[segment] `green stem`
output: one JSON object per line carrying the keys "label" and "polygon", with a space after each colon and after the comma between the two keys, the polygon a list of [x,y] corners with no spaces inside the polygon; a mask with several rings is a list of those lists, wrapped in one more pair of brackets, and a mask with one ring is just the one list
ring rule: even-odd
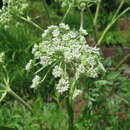
{"label": "green stem", "polygon": [[113,17],[112,20],[114,20],[118,14],[124,3],[124,0],[121,0],[121,3],[120,4]]}
{"label": "green stem", "polygon": [[122,12],[116,17],[111,21],[105,29],[97,43],[96,46],[99,46],[101,43],[104,37],[108,31],[118,19],[130,10],[130,7],[129,7]]}
{"label": "green stem", "polygon": [[101,2],[101,0],[99,0],[99,1],[97,5],[96,12],[94,20],[95,25],[97,23],[97,19],[99,14]]}
{"label": "green stem", "polygon": [[14,97],[25,106],[28,110],[32,112],[32,110],[31,106],[27,103],[19,96],[12,90],[9,88],[8,89],[8,93],[12,95]]}
{"label": "green stem", "polygon": [[2,92],[2,95],[0,99],[0,102],[4,99],[7,94],[7,91],[5,90],[3,90],[3,93],[1,90],[0,92]]}
{"label": "green stem", "polygon": [[32,25],[38,29],[42,32],[43,32],[43,29],[37,24],[30,20],[29,20],[26,18],[22,16],[18,16],[20,19]]}
{"label": "green stem", "polygon": [[[119,99],[125,103],[128,104],[130,104],[130,102],[123,97],[122,97],[119,95],[115,93],[113,93],[112,96]],[[113,88],[109,89],[111,88],[106,88],[106,89],[109,93],[112,92],[113,92]]]}
{"label": "green stem", "polygon": [[82,31],[84,24],[84,8],[81,9],[81,15],[80,24],[80,28]]}
{"label": "green stem", "polygon": [[71,9],[73,5],[73,1],[69,6],[69,7],[66,12],[61,22],[64,22]]}
{"label": "green stem", "polygon": [[114,97],[119,99],[125,103],[128,104],[130,104],[130,102],[123,97],[120,96],[116,94],[113,94]]}
{"label": "green stem", "polygon": [[130,7],[129,7],[126,9],[118,15],[115,19],[116,21],[122,16],[130,10]]}
{"label": "green stem", "polygon": [[66,100],[67,108],[68,116],[69,120],[68,118],[68,123],[69,127],[68,130],[73,130],[74,128],[74,117],[73,104],[72,99],[74,91],[76,87],[75,85],[77,80],[78,80],[78,74],[76,73],[73,80],[72,84],[70,88],[69,95]]}
{"label": "green stem", "polygon": [[108,31],[112,26],[115,22],[113,21],[109,24],[108,25],[105,29],[97,43],[96,46],[99,46],[101,43],[104,37]]}
{"label": "green stem", "polygon": [[91,21],[93,24],[92,23],[93,33],[95,44],[97,43],[97,30],[93,22],[94,22],[94,19],[91,11],[89,7],[87,5],[87,10],[90,17]]}
{"label": "green stem", "polygon": [[129,54],[123,58],[119,63],[120,64],[117,64],[115,68],[114,67],[113,71],[116,71],[121,65],[127,61],[130,56],[130,54]]}
{"label": "green stem", "polygon": [[76,86],[75,85],[78,79],[78,77],[77,73],[76,73],[71,86],[70,88],[69,95],[70,98],[69,99],[72,104],[72,100],[74,99],[72,99]]}
{"label": "green stem", "polygon": [[51,25],[51,21],[50,17],[47,5],[45,0],[42,0],[43,5],[45,9],[48,19],[48,20]]}
{"label": "green stem", "polygon": [[74,130],[74,113],[72,105],[72,102],[71,104],[69,98],[67,98],[66,101],[67,108],[68,118],[68,130]]}
{"label": "green stem", "polygon": [[99,2],[97,4],[96,13],[94,18],[93,25],[94,31],[95,43],[97,43],[97,21],[99,14],[101,4],[101,0],[99,0]]}

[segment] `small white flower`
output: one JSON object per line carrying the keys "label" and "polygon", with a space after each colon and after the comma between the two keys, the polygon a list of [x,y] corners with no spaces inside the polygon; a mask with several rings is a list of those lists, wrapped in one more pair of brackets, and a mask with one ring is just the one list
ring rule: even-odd
{"label": "small white flower", "polygon": [[65,34],[64,34],[62,38],[62,40],[66,41],[69,40],[69,35]]}
{"label": "small white flower", "polygon": [[86,44],[86,40],[84,36],[80,36],[80,41],[82,44]]}
{"label": "small white flower", "polygon": [[34,54],[38,49],[39,48],[37,44],[34,44],[34,46],[32,50],[32,54]]}
{"label": "small white flower", "polygon": [[67,50],[69,51],[65,51],[64,53],[64,57],[65,61],[69,62],[70,61],[73,59],[73,55],[71,51]]}
{"label": "small white flower", "polygon": [[5,56],[4,52],[1,52],[0,55],[0,63],[3,63],[4,61],[4,56]]}
{"label": "small white flower", "polygon": [[72,97],[73,100],[78,96],[82,94],[82,90],[78,89],[75,89],[75,90]]}
{"label": "small white flower", "polygon": [[10,25],[8,24],[12,21],[14,21],[14,15],[17,14],[19,16],[24,14],[26,9],[27,9],[28,5],[28,2],[25,0],[2,0],[3,2],[3,6],[0,10],[0,24],[6,25]]}
{"label": "small white flower", "polygon": [[40,59],[40,64],[44,66],[49,65],[51,61],[50,62],[50,57],[48,56],[41,56]]}
{"label": "small white flower", "polygon": [[77,69],[78,72],[81,73],[85,73],[85,68],[83,64],[80,64]]}
{"label": "small white flower", "polygon": [[28,71],[31,69],[33,60],[31,60],[26,64],[25,69]]}
{"label": "small white flower", "polygon": [[55,78],[60,77],[61,76],[63,71],[62,68],[61,68],[57,65],[56,65],[53,70],[52,73]]}
{"label": "small white flower", "polygon": [[67,77],[67,79],[61,78],[59,81],[59,82],[56,87],[56,88],[59,93],[63,93],[69,89],[69,82]]}
{"label": "small white flower", "polygon": [[80,31],[81,34],[87,36],[85,35],[89,35],[88,34],[86,30],[81,28]]}
{"label": "small white flower", "polygon": [[60,22],[59,27],[64,29],[66,30],[69,30],[69,26],[64,24],[65,23],[61,23]]}
{"label": "small white flower", "polygon": [[52,34],[54,37],[58,37],[60,33],[59,29],[55,29],[52,33]]}
{"label": "small white flower", "polygon": [[99,77],[98,76],[97,69],[92,67],[92,68],[89,69],[88,73],[88,77],[95,78]]}
{"label": "small white flower", "polygon": [[40,84],[40,80],[41,78],[37,75],[35,75],[34,79],[32,81],[32,86],[31,84],[30,88],[35,88]]}
{"label": "small white flower", "polygon": [[100,54],[99,50],[101,49],[95,47],[91,47],[87,45],[84,46],[84,51],[86,51],[86,53],[92,53],[97,55],[101,55]]}
{"label": "small white flower", "polygon": [[40,51],[36,51],[34,54],[35,59],[39,59],[41,56],[41,52]]}
{"label": "small white flower", "polygon": [[86,60],[88,64],[90,64],[92,66],[96,65],[96,62],[94,58],[92,57],[88,57]]}
{"label": "small white flower", "polygon": [[102,72],[106,72],[106,70],[103,65],[102,63],[98,62],[99,66],[100,69],[104,71]]}
{"label": "small white flower", "polygon": [[42,35],[42,38],[45,38],[47,35],[49,31],[47,30],[46,29]]}
{"label": "small white flower", "polygon": [[61,39],[56,37],[52,39],[54,43],[58,44],[61,43]]}
{"label": "small white flower", "polygon": [[48,27],[49,31],[51,29],[56,29],[58,27],[54,25],[52,25]]}
{"label": "small white flower", "polygon": [[76,38],[77,37],[77,33],[73,31],[69,31],[71,32],[69,34],[71,38]]}
{"label": "small white flower", "polygon": [[76,50],[73,50],[72,54],[74,58],[78,58],[76,59],[80,58],[81,54],[79,50],[78,49],[74,49]]}

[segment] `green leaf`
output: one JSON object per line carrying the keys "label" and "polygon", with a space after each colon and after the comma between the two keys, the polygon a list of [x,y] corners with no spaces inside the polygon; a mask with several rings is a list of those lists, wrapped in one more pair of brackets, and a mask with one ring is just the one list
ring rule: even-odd
{"label": "green leaf", "polygon": [[95,85],[97,86],[101,85],[99,86],[108,85],[112,85],[113,83],[113,82],[105,80],[97,80],[99,81],[95,81]]}
{"label": "green leaf", "polygon": [[120,72],[112,72],[108,74],[106,78],[106,79],[112,81],[110,80],[114,80],[115,81],[120,74]]}
{"label": "green leaf", "polygon": [[1,94],[0,101],[0,102],[4,99],[7,94],[7,90],[6,90]]}

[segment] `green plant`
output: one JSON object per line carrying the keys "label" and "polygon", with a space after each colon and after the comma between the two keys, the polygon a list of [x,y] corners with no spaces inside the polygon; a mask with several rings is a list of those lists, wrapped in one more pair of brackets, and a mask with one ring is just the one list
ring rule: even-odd
{"label": "green plant", "polygon": [[[55,79],[53,91],[56,100],[60,105],[60,99],[62,95],[64,95],[64,98],[62,97],[64,99],[66,100],[68,114],[69,118],[70,118],[68,123],[69,125],[69,129],[73,129],[74,128],[73,123],[74,118],[73,107],[72,108],[74,98],[78,95],[82,93],[79,85],[82,80],[82,76],[84,76],[87,78],[96,78],[105,71],[105,70],[101,62],[101,59],[100,55],[99,50],[98,48],[93,48],[87,45],[86,46],[86,41],[83,35],[87,35],[87,32],[81,28],[79,32],[77,31],[72,31],[70,30],[68,25],[62,23],[58,26],[49,26],[47,30],[46,29],[42,35],[42,41],[37,45],[36,43],[34,46],[32,52],[34,56],[33,59],[30,60],[26,66],[26,70],[29,71],[32,69],[35,70],[34,74],[35,76],[32,82],[31,88],[36,88],[41,84],[42,86],[42,83],[48,75],[48,73],[52,73],[52,77],[53,81],[55,77]],[[44,75],[44,71],[48,71],[45,73]]]}
{"label": "green plant", "polygon": [[[0,78],[1,83],[0,98],[3,105],[1,105],[0,114],[5,114],[0,121],[3,126],[8,125],[10,127],[15,127],[21,129],[32,129],[36,130],[45,129],[61,129],[65,130],[67,129],[71,130],[75,129],[79,130],[90,129],[119,129],[123,126],[118,124],[122,121],[118,117],[114,115],[114,112],[120,112],[121,107],[118,105],[124,104],[129,106],[129,100],[125,99],[129,96],[129,89],[126,87],[130,84],[127,78],[121,74],[125,68],[120,68],[129,56],[127,56],[113,68],[111,65],[112,61],[108,60],[105,63],[100,54],[100,49],[98,48],[87,45],[86,38],[88,34],[84,28],[85,24],[84,17],[84,13],[87,12],[91,21],[93,29],[93,36],[95,45],[99,46],[102,42],[106,34],[115,22],[130,9],[129,7],[122,12],[120,10],[125,1],[123,0],[120,4],[114,15],[111,17],[111,21],[98,39],[97,35],[98,31],[97,24],[100,11],[102,4],[100,0],[76,0],[78,1],[71,0],[59,1],[64,7],[68,8],[62,20],[64,22],[71,9],[77,9],[77,12],[80,11],[80,16],[78,29],[70,29],[68,25],[62,23],[57,25],[50,25],[43,33],[43,28],[36,24],[34,19],[30,17],[28,10],[29,2],[21,0],[22,4],[17,1],[6,1],[7,5],[2,8],[0,12],[1,13],[0,18],[1,26],[0,34],[2,38],[0,40],[0,51],[2,52],[0,56],[0,64],[2,63],[0,70],[1,77]],[[5,99],[8,99],[7,94],[10,94],[20,101],[9,105],[13,109],[7,110],[8,103]],[[48,23],[52,23],[48,8],[46,2],[42,0],[45,10],[45,14],[50,22]],[[94,16],[93,15],[90,8],[92,5],[96,6],[96,10]],[[17,87],[20,83],[20,86],[28,87],[24,90],[30,90],[24,94],[23,89]],[[27,60],[31,59],[25,67],[28,72],[25,74],[24,66]],[[32,78],[33,76],[32,84],[30,87],[35,89],[28,89]],[[19,93],[23,98],[19,97],[12,89]],[[128,112],[127,106],[122,111]],[[5,61],[3,65],[3,57],[5,53]],[[130,128],[126,120],[126,128]],[[79,113],[75,113],[75,109],[78,109]],[[32,113],[26,110],[25,107],[29,109]],[[33,26],[37,30],[30,29]],[[10,23],[17,24],[11,26]],[[129,120],[128,114],[124,117],[128,117],[128,122]],[[12,122],[12,118],[17,120]],[[28,53],[32,50],[32,54]],[[103,67],[107,68],[107,72]],[[30,24],[28,27],[26,23]],[[13,114],[8,114],[8,112]]]}

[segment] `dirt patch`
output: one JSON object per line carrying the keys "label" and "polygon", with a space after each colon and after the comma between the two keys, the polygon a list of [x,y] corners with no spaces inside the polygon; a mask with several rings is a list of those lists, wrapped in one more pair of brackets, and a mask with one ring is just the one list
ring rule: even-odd
{"label": "dirt patch", "polygon": [[[111,57],[115,57],[116,56],[116,52],[118,51],[116,51],[118,47],[119,46],[115,47],[117,48],[111,47],[102,46],[101,49],[103,54],[105,58]],[[121,47],[121,46],[118,48],[122,48],[122,49],[124,56],[128,56],[126,55],[130,54],[130,48],[125,46]],[[128,60],[130,61],[130,59]],[[129,63],[130,63],[130,62],[129,62]]]}
{"label": "dirt patch", "polygon": [[125,20],[124,18],[120,20],[118,26],[119,30],[122,31],[126,30],[130,30],[130,18],[126,18]]}

